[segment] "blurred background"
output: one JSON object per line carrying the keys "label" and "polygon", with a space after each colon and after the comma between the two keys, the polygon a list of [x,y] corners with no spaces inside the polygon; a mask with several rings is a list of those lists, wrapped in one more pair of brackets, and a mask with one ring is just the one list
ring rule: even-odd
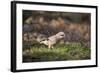
{"label": "blurred background", "polygon": [[[64,42],[80,42],[84,43],[84,45],[90,48],[91,30],[91,14],[89,13],[83,13],[67,12],[56,12],[50,11],[52,12],[48,11],[37,11],[27,10],[23,10],[23,33],[25,34],[23,34],[26,41],[30,41],[29,40],[33,42],[37,35],[40,36],[38,35],[41,34],[42,34],[48,37],[54,35],[60,31],[61,31],[65,32],[66,36],[64,40]],[[27,35],[27,32],[31,34]],[[33,33],[38,33],[36,36],[36,34]]]}

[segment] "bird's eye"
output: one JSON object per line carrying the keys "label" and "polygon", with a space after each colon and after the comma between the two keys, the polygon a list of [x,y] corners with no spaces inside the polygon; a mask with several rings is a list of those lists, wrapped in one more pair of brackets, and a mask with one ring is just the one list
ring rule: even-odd
{"label": "bird's eye", "polygon": [[65,35],[60,35],[63,36]]}

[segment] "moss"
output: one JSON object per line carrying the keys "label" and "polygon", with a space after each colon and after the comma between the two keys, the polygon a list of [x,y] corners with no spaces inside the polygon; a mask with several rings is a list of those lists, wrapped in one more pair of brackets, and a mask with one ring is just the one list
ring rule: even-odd
{"label": "moss", "polygon": [[23,62],[36,62],[51,61],[60,61],[75,60],[81,60],[90,59],[91,52],[90,48],[86,48],[82,45],[80,43],[76,44],[74,43],[70,43],[72,44],[59,44],[55,45],[53,49],[49,49],[45,46],[41,45],[36,45],[36,43],[34,47],[33,45],[30,49],[23,48],[26,50],[23,50]]}

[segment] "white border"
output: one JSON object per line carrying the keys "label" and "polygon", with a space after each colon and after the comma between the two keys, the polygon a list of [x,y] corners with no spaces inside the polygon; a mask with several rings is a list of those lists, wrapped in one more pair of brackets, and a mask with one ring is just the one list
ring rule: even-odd
{"label": "white border", "polygon": [[[34,69],[45,68],[60,67],[65,67],[80,66],[91,65],[95,65],[96,61],[95,63],[96,59],[95,61],[96,57],[96,50],[95,46],[96,47],[95,43],[96,43],[95,37],[96,33],[95,34],[96,30],[95,32],[96,23],[95,18],[96,20],[95,16],[96,10],[92,8],[93,9],[89,8],[85,8],[77,7],[79,8],[75,7],[55,6],[39,5],[35,5],[21,4],[17,4],[16,8],[17,7],[16,13],[17,13],[16,15],[17,19],[16,23],[17,29],[16,28],[17,32],[17,36],[16,41],[17,39],[17,44],[16,51],[17,49],[16,53],[17,51],[16,59],[17,61],[16,62],[17,70],[28,69]],[[22,12],[23,8],[25,10],[38,10],[53,11],[68,12],[78,12],[87,13],[91,13],[91,39],[92,37],[91,42],[91,60],[86,60],[70,61],[63,61],[57,62],[59,61],[55,62],[42,62],[26,63],[22,63]]]}

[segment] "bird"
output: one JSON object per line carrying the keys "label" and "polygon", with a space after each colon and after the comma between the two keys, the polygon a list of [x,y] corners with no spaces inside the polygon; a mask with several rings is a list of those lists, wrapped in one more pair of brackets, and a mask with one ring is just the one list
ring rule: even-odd
{"label": "bird", "polygon": [[49,49],[54,47],[52,46],[58,42],[58,40],[64,39],[63,38],[65,37],[65,33],[61,31],[62,32],[58,32],[57,34],[50,36],[46,39],[41,40],[40,43],[45,45],[48,46]]}

